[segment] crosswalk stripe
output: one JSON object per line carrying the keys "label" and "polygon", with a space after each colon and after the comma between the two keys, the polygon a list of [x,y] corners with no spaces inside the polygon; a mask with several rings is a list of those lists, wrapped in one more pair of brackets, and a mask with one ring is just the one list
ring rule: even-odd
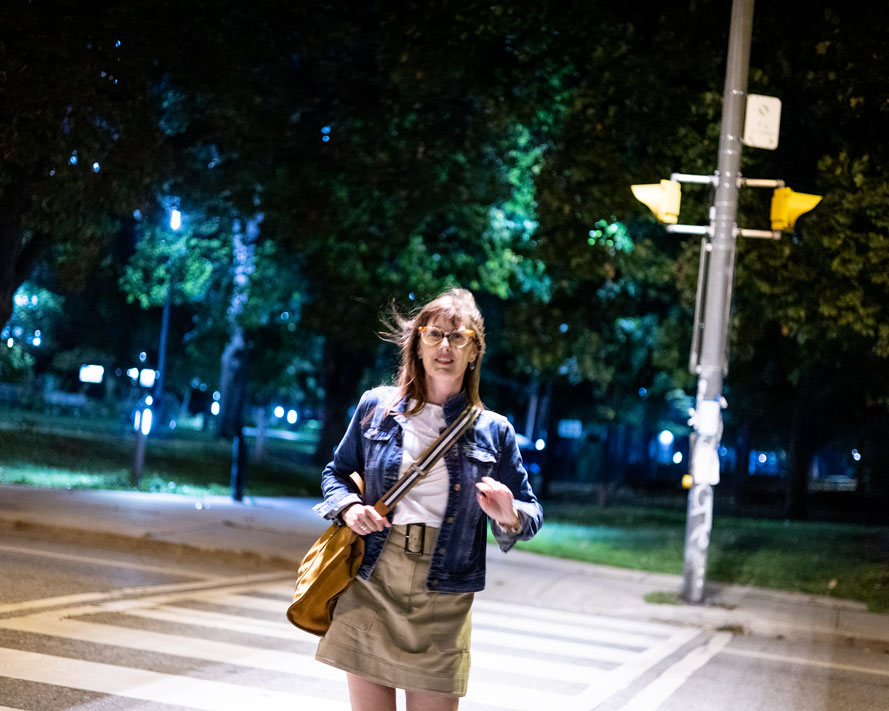
{"label": "crosswalk stripe", "polygon": [[[61,637],[78,641],[110,645],[219,663],[298,675],[342,683],[345,677],[342,671],[315,661],[312,655],[277,651],[265,651],[244,645],[211,641],[179,635],[119,627],[107,624],[55,618],[43,614],[0,621],[0,628]],[[472,684],[473,699],[490,706],[517,711],[539,709],[554,701],[554,692],[541,691],[527,686],[479,681]],[[519,674],[518,659],[503,654],[499,659],[485,659],[486,654],[474,655],[474,666],[496,668]],[[527,671],[539,678],[551,678],[539,663],[527,664]],[[589,683],[596,670],[587,668],[585,676],[569,679],[576,683]],[[78,688],[95,689],[74,685]]]}
{"label": "crosswalk stripe", "polygon": [[589,711],[596,708],[603,702],[629,686],[650,669],[701,634],[699,629],[680,629],[671,637],[639,654],[604,677],[601,682],[591,686],[573,699],[571,704],[565,706],[559,711]]}
{"label": "crosswalk stripe", "polygon": [[591,643],[581,643],[537,637],[532,637],[522,634],[484,629],[473,629],[472,635],[473,645],[493,645],[512,650],[525,650],[543,654],[550,654],[588,660],[618,663],[632,658],[637,652]]}
{"label": "crosswalk stripe", "polygon": [[510,615],[530,619],[565,623],[573,626],[628,631],[663,639],[668,637],[675,631],[675,627],[663,623],[642,621],[584,613],[577,613],[559,610],[477,598],[473,604],[473,612],[478,610],[497,614]]}
{"label": "crosswalk stripe", "polygon": [[0,621],[0,628],[67,638],[79,641],[111,645],[125,648],[186,657],[219,663],[256,668],[277,672],[341,681],[342,673],[314,660],[311,655],[273,650],[265,650],[251,646],[117,626],[108,624],[66,619],[50,619],[38,616]]}
{"label": "crosswalk stripe", "polygon": [[707,644],[695,648],[680,660],[672,665],[631,699],[626,705],[622,707],[621,711],[655,711],[695,672],[721,651],[732,640],[732,634],[722,632],[714,635]]}
{"label": "crosswalk stripe", "polygon": [[575,664],[562,661],[555,662],[526,655],[512,655],[493,652],[486,650],[471,649],[472,670],[483,669],[501,671],[508,670],[511,674],[526,678],[531,677],[577,684],[589,684],[605,676],[609,673],[604,669],[587,665]]}
{"label": "crosswalk stripe", "polygon": [[[261,668],[266,670],[326,678],[340,681],[343,675],[329,666],[314,662],[313,656],[275,650],[269,651],[246,645],[215,641],[181,635],[116,626],[111,624],[51,617],[43,614],[0,620],[0,629],[57,636],[80,641],[105,644],[140,650],[184,656],[209,661]],[[591,679],[604,674],[603,670],[588,666],[519,657],[485,651],[474,651],[472,655],[473,667],[500,670],[508,669],[511,673],[521,676],[531,676],[573,683],[589,683]],[[318,639],[305,634],[305,641],[313,643]],[[293,636],[300,635],[299,631],[294,629]]]}
{"label": "crosswalk stripe", "polygon": [[317,638],[292,626],[270,621],[244,618],[239,618],[229,615],[190,608],[178,608],[165,607],[161,608],[136,609],[127,610],[126,614],[133,616],[167,622],[208,627],[243,633],[283,639],[312,640]]}
{"label": "crosswalk stripe", "polygon": [[[100,644],[314,679],[318,689],[335,687],[334,698],[315,699],[308,694],[269,691],[259,688],[16,650],[0,649],[0,675],[31,681],[210,711],[238,711],[251,706],[268,710],[310,708],[314,711],[348,711],[343,672],[314,660],[316,637],[289,625],[284,615],[291,586],[279,573],[228,579],[226,584],[190,583],[150,588],[160,594],[124,599],[121,591],[95,598],[96,604],[38,612],[0,619],[0,629],[47,635],[83,643]],[[643,674],[703,632],[666,625],[477,599],[473,609],[472,677],[466,702],[504,711],[530,711],[542,708],[557,708],[561,711],[589,711],[631,684]],[[262,644],[208,641],[194,630],[199,627],[310,644],[305,653],[262,648]],[[190,634],[139,629],[79,618],[96,613],[112,613],[186,626]],[[223,612],[188,606],[194,602],[232,608]],[[277,620],[249,616],[249,611],[281,613]],[[497,672],[490,682],[483,672]],[[20,711],[1,706],[0,711]],[[279,597],[257,597],[257,593]]]}
{"label": "crosswalk stripe", "polygon": [[[126,610],[129,615],[173,623],[206,626],[237,632],[286,639],[315,639],[314,637],[285,623],[283,616],[281,623],[251,618],[241,618],[226,614],[190,608],[152,608]],[[544,638],[531,638],[526,635],[485,629],[473,629],[473,650],[478,649],[485,644],[512,649],[530,650],[542,654],[553,654],[587,660],[610,662],[617,664],[631,658],[635,653],[628,650],[587,643],[569,642]]]}
{"label": "crosswalk stripe", "polygon": [[522,632],[534,635],[543,635],[581,642],[594,642],[619,645],[643,649],[658,641],[649,636],[626,632],[588,628],[578,624],[572,625],[548,621],[544,622],[517,616],[496,615],[483,611],[479,612],[473,611],[472,618],[474,632],[477,624],[492,627],[504,627],[516,632]]}
{"label": "crosswalk stripe", "polygon": [[[246,708],[260,708],[264,711],[291,711],[298,708],[305,708],[306,699],[304,695],[241,686],[235,684],[167,674],[144,670],[17,650],[0,649],[0,669],[4,675],[29,682],[61,686],[204,711],[242,711]],[[349,703],[313,697],[310,703],[313,711],[349,711]]]}
{"label": "crosswalk stripe", "polygon": [[[610,662],[617,664],[633,657],[637,652],[614,647],[536,637],[532,638],[522,634],[480,628],[473,630],[473,646],[490,645],[513,649],[519,649],[587,660]],[[252,618],[240,618],[226,614],[190,608],[175,608],[166,607],[126,610],[129,615],[174,623],[206,626],[238,632],[293,640],[298,635],[313,640],[311,635],[285,624]]]}
{"label": "crosswalk stripe", "polygon": [[278,600],[259,597],[253,597],[245,593],[232,593],[214,597],[213,602],[220,605],[225,605],[266,612],[274,612],[283,615],[289,605]]}
{"label": "crosswalk stripe", "polygon": [[[527,619],[525,615],[503,612],[477,611],[474,607],[472,615],[474,625],[479,624],[535,634],[543,634],[581,641],[595,641],[632,647],[644,648],[663,638],[663,630],[656,636],[646,634],[589,627],[583,625],[583,619],[579,620],[565,616],[566,622],[557,622],[550,619],[543,623],[537,620]],[[278,600],[254,597],[242,594],[225,594],[212,599],[217,604],[284,615],[287,606]]]}

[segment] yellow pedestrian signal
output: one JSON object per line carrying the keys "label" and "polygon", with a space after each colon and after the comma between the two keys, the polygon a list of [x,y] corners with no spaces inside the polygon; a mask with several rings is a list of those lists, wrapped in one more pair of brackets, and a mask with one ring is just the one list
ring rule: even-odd
{"label": "yellow pedestrian signal", "polygon": [[682,476],[682,488],[686,489],[690,489],[694,483],[693,476],[690,474],[686,474]]}
{"label": "yellow pedestrian signal", "polygon": [[790,187],[785,187],[774,190],[771,206],[770,216],[772,229],[778,231],[792,231],[798,218],[804,213],[810,211],[822,200],[822,196],[795,192]]}
{"label": "yellow pedestrian signal", "polygon": [[679,181],[662,180],[657,184],[643,184],[630,186],[635,197],[649,208],[660,222],[674,224],[678,223],[678,216],[680,208],[681,194],[681,187]]}

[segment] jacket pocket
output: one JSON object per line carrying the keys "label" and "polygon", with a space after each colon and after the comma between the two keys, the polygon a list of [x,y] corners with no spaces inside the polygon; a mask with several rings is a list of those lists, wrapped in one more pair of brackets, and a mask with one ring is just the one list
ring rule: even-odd
{"label": "jacket pocket", "polygon": [[489,476],[496,465],[497,459],[494,453],[486,449],[473,445],[465,445],[463,448],[463,453],[467,463],[468,469],[474,481],[477,481],[485,476]]}
{"label": "jacket pocket", "polygon": [[387,441],[392,439],[396,428],[389,428],[371,427],[361,433],[365,439],[372,441]]}

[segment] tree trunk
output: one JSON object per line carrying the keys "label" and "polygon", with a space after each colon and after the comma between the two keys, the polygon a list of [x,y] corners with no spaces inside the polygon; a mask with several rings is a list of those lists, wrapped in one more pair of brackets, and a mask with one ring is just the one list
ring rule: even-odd
{"label": "tree trunk", "polygon": [[262,463],[265,459],[268,425],[267,409],[264,405],[254,409],[256,424],[256,437],[254,447],[253,460],[257,463]]}
{"label": "tree trunk", "polygon": [[343,437],[347,421],[349,408],[357,403],[358,394],[357,390],[367,363],[372,362],[373,352],[356,347],[352,344],[334,340],[329,336],[324,340],[322,372],[325,397],[320,438],[314,457],[315,463],[320,466],[327,464],[332,458],[334,449]]}
{"label": "tree trunk", "polygon": [[790,459],[784,513],[785,517],[794,520],[804,520],[808,518],[808,488],[809,474],[816,447],[816,438],[814,430],[815,378],[811,377],[802,383],[794,406],[791,425]]}
{"label": "tree trunk", "polygon": [[230,341],[225,348],[221,360],[220,387],[220,410],[217,422],[217,436],[227,439],[238,436],[242,431],[247,388],[247,349],[242,330],[239,326],[233,333]]}
{"label": "tree trunk", "polygon": [[627,425],[623,423],[610,423],[607,430],[605,478],[607,484],[613,489],[620,487],[625,483],[626,475],[627,433]]}
{"label": "tree trunk", "polygon": [[749,459],[751,448],[750,426],[743,423],[738,429],[735,440],[735,463],[731,487],[731,498],[733,506],[741,507],[744,501],[745,493],[745,488],[749,474]]}

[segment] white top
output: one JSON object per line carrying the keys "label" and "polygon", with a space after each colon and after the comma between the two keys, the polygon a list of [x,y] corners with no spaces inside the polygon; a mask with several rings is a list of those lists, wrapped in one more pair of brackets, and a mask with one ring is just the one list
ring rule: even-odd
{"label": "white top", "polygon": [[[396,504],[393,515],[394,524],[424,523],[432,527],[440,527],[444,517],[449,492],[449,479],[443,455],[433,466],[426,476],[413,485],[404,498]],[[442,406],[427,403],[421,412],[415,415],[405,417],[406,421],[403,428],[403,456],[399,476],[403,475],[409,466],[424,453],[429,446],[438,438],[445,424]]]}

